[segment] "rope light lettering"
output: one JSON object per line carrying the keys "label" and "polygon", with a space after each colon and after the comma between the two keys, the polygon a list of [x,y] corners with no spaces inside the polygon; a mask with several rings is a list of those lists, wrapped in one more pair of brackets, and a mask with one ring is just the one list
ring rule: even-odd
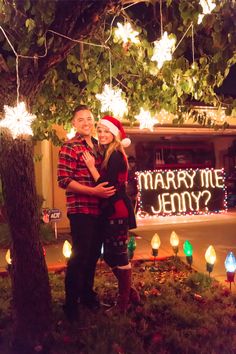
{"label": "rope light lettering", "polygon": [[144,171],[137,172],[136,176],[139,189],[139,204],[138,217],[147,217],[161,215],[199,214],[205,214],[221,212],[227,210],[224,169],[199,169],[177,170],[166,170]]}

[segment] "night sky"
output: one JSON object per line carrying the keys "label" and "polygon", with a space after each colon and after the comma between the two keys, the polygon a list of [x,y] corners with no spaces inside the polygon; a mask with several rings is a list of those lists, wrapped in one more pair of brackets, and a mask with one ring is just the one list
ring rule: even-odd
{"label": "night sky", "polygon": [[233,65],[230,70],[229,74],[228,75],[224,81],[222,86],[219,88],[215,89],[216,93],[223,94],[227,96],[232,96],[236,97],[236,65]]}

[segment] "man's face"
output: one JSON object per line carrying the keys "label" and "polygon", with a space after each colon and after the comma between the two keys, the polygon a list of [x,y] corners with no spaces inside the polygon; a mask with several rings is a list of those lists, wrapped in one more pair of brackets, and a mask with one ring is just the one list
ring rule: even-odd
{"label": "man's face", "polygon": [[94,119],[92,113],[88,110],[83,110],[76,112],[76,113],[72,121],[74,127],[76,128],[77,132],[83,136],[89,136],[92,134],[94,127]]}

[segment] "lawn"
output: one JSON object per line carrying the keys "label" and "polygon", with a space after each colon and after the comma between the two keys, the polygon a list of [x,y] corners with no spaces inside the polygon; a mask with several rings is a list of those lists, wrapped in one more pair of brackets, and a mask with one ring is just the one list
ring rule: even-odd
{"label": "lawn", "polygon": [[[155,268],[151,261],[133,261],[133,280],[140,293],[142,302],[137,306],[131,306],[126,316],[108,317],[105,311],[105,307],[94,313],[85,308],[80,308],[80,322],[72,324],[68,323],[64,317],[62,310],[64,294],[64,272],[50,275],[52,290],[54,316],[52,354],[165,354],[170,353],[183,354],[187,353],[210,354],[230,354],[236,353],[236,295],[231,293],[227,284],[223,287],[218,282],[206,275],[195,272],[177,258],[172,257],[166,260],[157,262]],[[10,354],[9,345],[11,333],[10,292],[10,277],[0,278],[0,290],[1,294],[0,307],[0,354]],[[102,262],[98,264],[96,278],[96,288],[102,301],[107,304],[112,304],[116,296],[117,288],[115,280],[108,268]]]}

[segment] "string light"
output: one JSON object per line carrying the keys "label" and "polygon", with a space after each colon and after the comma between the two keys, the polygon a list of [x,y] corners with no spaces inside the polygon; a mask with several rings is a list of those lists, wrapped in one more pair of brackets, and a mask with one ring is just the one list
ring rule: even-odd
{"label": "string light", "polygon": [[203,107],[199,107],[193,110],[197,112],[200,114],[205,115],[205,116],[213,121],[218,124],[221,124],[225,122],[227,118],[225,114],[225,108],[219,107],[220,108],[216,108],[210,107],[212,108]]}
{"label": "string light", "polygon": [[[210,169],[169,170],[141,171],[136,173],[139,191],[138,204],[139,204],[138,217],[145,218],[163,215],[181,215],[210,214],[222,212],[227,210],[227,195],[225,185],[225,174],[223,169]],[[217,194],[217,204],[223,210],[218,210],[214,204],[214,199]],[[219,200],[218,194],[222,195]]]}
{"label": "string light", "polygon": [[172,54],[175,48],[176,39],[172,36],[168,36],[167,32],[165,31],[163,35],[159,41],[155,41],[154,44],[153,55],[151,58],[152,61],[156,61],[158,69],[161,69],[165,61],[170,61],[172,58]]}
{"label": "string light", "polygon": [[202,21],[204,16],[211,13],[214,9],[216,6],[216,4],[211,0],[199,0],[199,2],[202,8],[203,9],[202,14],[199,14],[198,19],[198,23],[199,25]]}
{"label": "string light", "polygon": [[4,108],[5,113],[5,117],[4,119],[0,121],[0,127],[7,128],[9,129],[14,139],[22,135],[33,135],[33,132],[31,126],[32,122],[36,119],[36,116],[31,114],[27,112],[24,102],[19,102],[16,107],[12,107],[5,105]]}
{"label": "string light", "polygon": [[100,94],[96,94],[96,98],[101,101],[101,111],[104,112],[112,112],[116,118],[121,118],[128,112],[127,103],[122,97],[122,93],[123,93],[121,89],[113,89],[108,85],[106,84],[102,93]]}
{"label": "string light", "polygon": [[176,116],[172,114],[164,109],[162,109],[156,114],[155,118],[156,117],[158,121],[161,125],[166,123],[170,123],[175,117]]}
{"label": "string light", "polygon": [[140,113],[134,117],[140,122],[140,129],[148,129],[152,131],[153,131],[153,126],[158,123],[158,120],[154,117],[152,117],[150,112],[145,110],[142,107],[140,110]]}
{"label": "string light", "polygon": [[134,30],[129,22],[127,22],[124,24],[118,22],[117,25],[117,27],[119,28],[115,29],[115,33],[116,37],[121,39],[125,45],[130,42],[136,44],[140,43],[139,38],[136,37],[139,35],[139,32],[138,32]]}

